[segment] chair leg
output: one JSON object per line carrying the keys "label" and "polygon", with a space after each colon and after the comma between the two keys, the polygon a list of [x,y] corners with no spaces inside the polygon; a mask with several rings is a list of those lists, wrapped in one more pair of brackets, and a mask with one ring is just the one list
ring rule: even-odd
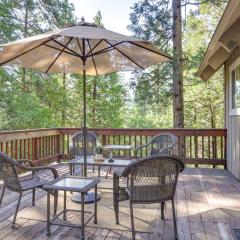
{"label": "chair leg", "polygon": [[165,202],[161,202],[161,219],[164,220],[164,210]]}
{"label": "chair leg", "polygon": [[132,234],[132,240],[135,240],[135,235],[134,222],[133,209],[133,205],[131,201],[130,202],[130,210],[131,220]]}
{"label": "chair leg", "polygon": [[119,223],[119,201],[116,199],[114,199],[114,209],[116,222],[117,226]]}
{"label": "chair leg", "polygon": [[14,216],[12,223],[12,226],[10,227],[15,228],[15,224],[17,215],[19,208],[22,195],[22,192],[20,192],[20,193],[17,204]]}
{"label": "chair leg", "polygon": [[175,208],[174,199],[172,199],[172,207],[173,215],[174,229],[174,239],[177,240],[178,239],[177,228],[176,219]]}
{"label": "chair leg", "polygon": [[107,179],[108,177],[108,175],[110,167],[108,167],[107,170],[105,178]]}
{"label": "chair leg", "polygon": [[58,201],[58,191],[55,191],[54,194],[54,215],[55,217],[57,213]]}
{"label": "chair leg", "polygon": [[0,206],[1,206],[4,194],[5,190],[5,185],[3,185],[3,187],[0,199]]}
{"label": "chair leg", "polygon": [[36,193],[35,189],[36,188],[32,189],[32,206],[35,206],[35,191]]}
{"label": "chair leg", "polygon": [[100,177],[100,166],[98,166],[98,177]]}

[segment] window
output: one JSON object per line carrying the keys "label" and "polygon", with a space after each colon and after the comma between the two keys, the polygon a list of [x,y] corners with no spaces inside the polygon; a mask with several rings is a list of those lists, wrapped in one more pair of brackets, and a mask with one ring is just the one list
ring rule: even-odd
{"label": "window", "polygon": [[232,109],[235,109],[240,108],[240,65],[239,65],[231,72],[232,84]]}

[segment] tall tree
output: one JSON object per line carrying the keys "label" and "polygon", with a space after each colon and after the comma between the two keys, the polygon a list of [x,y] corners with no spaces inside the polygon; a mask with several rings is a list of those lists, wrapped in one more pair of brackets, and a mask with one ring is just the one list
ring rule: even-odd
{"label": "tall tree", "polygon": [[214,30],[217,25],[226,5],[225,1],[211,2],[211,1],[207,3],[198,5],[190,10],[187,19],[185,30],[183,34],[183,50],[185,55],[184,68],[184,76],[185,82],[184,86],[185,94],[185,123],[186,127],[215,128],[220,128],[224,126],[224,88],[222,78],[223,80],[223,69],[220,69],[212,78],[205,82],[196,77],[196,73],[206,50],[207,44],[211,38]]}
{"label": "tall tree", "polygon": [[[36,72],[29,70],[14,69],[8,70],[3,69],[4,74],[0,74],[0,80],[3,84],[4,88],[0,88],[0,93],[2,101],[3,111],[2,123],[1,128],[10,128],[15,129],[19,128],[40,127],[60,126],[60,113],[66,106],[66,101],[64,101],[62,96],[67,95],[63,89],[59,89],[60,96],[54,92],[61,86],[59,75],[49,75]],[[28,36],[34,35],[63,25],[67,22],[70,23],[74,21],[73,7],[68,0],[58,0],[44,1],[34,0],[12,1],[4,0],[0,2],[0,29],[1,43],[12,41]],[[19,107],[18,103],[23,103],[23,106]],[[29,107],[30,102],[34,107]],[[44,84],[48,85],[48,88],[42,85]],[[55,86],[50,86],[54,82]]]}
{"label": "tall tree", "polygon": [[[143,105],[153,109],[157,106],[161,106],[156,113],[160,122],[155,124],[157,125],[162,122],[160,115],[166,113],[171,100],[174,102],[173,107],[173,119],[174,127],[183,127],[187,121],[188,128],[191,117],[189,109],[184,108],[184,105],[189,106],[188,92],[184,97],[186,101],[183,105],[183,91],[188,91],[188,88],[194,80],[197,87],[203,82],[198,80],[194,74],[201,61],[202,55],[221,15],[226,4],[226,1],[212,0],[207,1],[203,0],[139,0],[133,5],[130,17],[131,24],[129,28],[137,37],[151,41],[158,47],[174,56],[174,62],[163,65],[153,67],[143,73],[139,73],[135,74],[135,80],[133,86],[135,93],[135,103],[140,102],[141,109]],[[199,22],[195,22],[194,25],[189,24],[189,16],[200,18],[207,24],[204,25]],[[185,25],[182,30],[182,20],[181,11],[183,7],[188,7],[184,21]],[[204,40],[197,41],[193,34],[204,37]],[[203,96],[202,92],[198,92],[200,87],[195,93],[195,98]],[[204,124],[197,119],[195,126],[204,127]],[[210,97],[213,101],[218,91]],[[206,113],[210,114],[210,108],[206,109]],[[191,51],[189,46],[196,46]],[[214,19],[214,21],[206,21],[206,19]],[[162,127],[170,126],[168,124],[164,125],[164,121]],[[168,112],[171,116],[166,117],[170,120],[172,115]],[[194,67],[191,61],[195,62]]]}
{"label": "tall tree", "polygon": [[181,5],[181,0],[172,0],[173,32],[173,111],[174,127],[177,128],[183,128],[184,126],[184,113],[183,92],[183,69],[182,62],[183,64],[182,49],[182,26]]}

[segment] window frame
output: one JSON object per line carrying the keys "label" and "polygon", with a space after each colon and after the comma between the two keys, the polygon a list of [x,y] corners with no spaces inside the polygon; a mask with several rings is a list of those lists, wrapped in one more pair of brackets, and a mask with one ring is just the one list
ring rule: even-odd
{"label": "window frame", "polygon": [[[236,77],[236,70],[237,66],[240,66],[240,58],[237,59],[237,60],[233,62],[234,63],[230,65],[229,70],[229,98],[228,96],[229,104],[229,116],[239,116],[240,114],[240,107],[236,108],[237,107],[233,108],[233,84],[232,73],[235,69],[235,79]],[[236,80],[237,79],[233,80],[236,81]]]}

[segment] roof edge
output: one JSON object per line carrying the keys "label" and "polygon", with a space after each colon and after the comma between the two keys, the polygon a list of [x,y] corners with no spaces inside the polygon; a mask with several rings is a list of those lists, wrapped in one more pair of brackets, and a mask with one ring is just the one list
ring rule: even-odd
{"label": "roof edge", "polygon": [[[211,68],[215,71],[213,72],[211,69],[211,74],[208,76],[205,75],[203,71],[208,72],[210,65],[208,62],[214,53],[212,50],[216,45],[219,41],[220,38],[225,31],[227,30],[229,30],[224,28],[229,20],[232,16],[231,12],[232,13],[239,3],[239,1],[231,0],[229,0],[229,1],[218,24],[208,45],[208,47],[206,51],[205,52],[204,56],[200,65],[197,72],[197,76],[201,78],[202,80],[206,81],[220,68],[218,67],[217,69]],[[221,66],[223,64],[222,62]],[[240,18],[240,13],[239,16]]]}

